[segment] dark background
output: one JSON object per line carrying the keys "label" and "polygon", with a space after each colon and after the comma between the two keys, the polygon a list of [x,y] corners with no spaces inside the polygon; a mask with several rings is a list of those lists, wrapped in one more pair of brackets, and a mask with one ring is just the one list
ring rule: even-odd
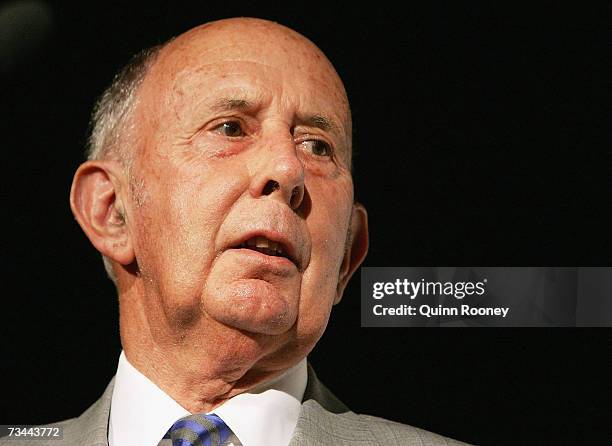
{"label": "dark background", "polygon": [[[30,20],[13,42],[3,25],[2,106],[3,296],[0,330],[0,423],[43,423],[78,415],[98,397],[115,371],[119,351],[117,297],[98,256],[70,214],[68,196],[72,175],[82,158],[89,114],[94,101],[131,54],[208,20],[234,16],[256,16],[279,21],[311,38],[330,57],[345,82],[354,113],[356,195],[369,209],[372,246],[366,266],[436,266],[480,264],[494,266],[609,266],[612,253],[610,99],[611,10],[563,9],[557,4],[524,7],[477,4],[434,3],[402,9],[376,1],[363,10],[349,4],[276,2],[270,4],[150,2],[139,6],[110,2],[84,2],[78,7],[65,2],[46,2],[47,9]],[[612,339],[611,329],[361,329],[358,277],[333,313],[327,332],[310,357],[320,377],[353,411],[378,415],[481,445],[584,444],[612,436],[610,403]]]}

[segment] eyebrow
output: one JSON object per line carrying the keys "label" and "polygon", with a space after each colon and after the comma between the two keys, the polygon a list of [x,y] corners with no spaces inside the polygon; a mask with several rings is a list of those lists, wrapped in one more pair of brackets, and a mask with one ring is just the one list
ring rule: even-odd
{"label": "eyebrow", "polygon": [[243,111],[248,110],[254,108],[254,103],[248,100],[240,98],[221,98],[213,103],[210,108],[215,111],[227,111],[238,110]]}
{"label": "eyebrow", "polygon": [[326,117],[321,115],[316,114],[307,117],[302,121],[309,126],[318,128],[325,131],[334,131],[338,130],[338,125],[334,124],[332,120]]}
{"label": "eyebrow", "polygon": [[[256,108],[256,103],[250,100],[243,98],[224,97],[217,100],[210,106],[211,110],[218,112],[224,112],[237,110],[245,112]],[[332,119],[321,114],[308,115],[298,116],[298,122],[301,124],[320,129],[327,132],[334,132],[341,134],[340,126]]]}

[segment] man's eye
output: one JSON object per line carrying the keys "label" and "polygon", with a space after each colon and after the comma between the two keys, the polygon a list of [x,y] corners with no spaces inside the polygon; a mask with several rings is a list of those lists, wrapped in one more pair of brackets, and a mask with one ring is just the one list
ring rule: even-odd
{"label": "man's eye", "polygon": [[221,124],[214,129],[217,132],[225,136],[232,137],[238,137],[245,136],[241,126],[239,122],[235,121],[229,121]]}
{"label": "man's eye", "polygon": [[332,154],[332,149],[329,144],[321,140],[308,140],[301,143],[315,155],[320,156],[330,157]]}

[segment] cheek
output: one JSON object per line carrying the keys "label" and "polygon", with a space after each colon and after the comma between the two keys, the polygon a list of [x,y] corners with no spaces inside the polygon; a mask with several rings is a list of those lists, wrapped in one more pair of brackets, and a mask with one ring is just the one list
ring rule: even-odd
{"label": "cheek", "polygon": [[307,219],[307,224],[313,245],[312,258],[313,266],[336,267],[338,273],[344,253],[346,239],[352,211],[353,199],[352,182],[348,179],[343,178],[338,181],[331,182],[327,181],[313,181],[309,187],[311,199],[311,212]]}
{"label": "cheek", "polygon": [[154,286],[155,292],[175,305],[197,305],[209,269],[215,255],[215,238],[219,228],[240,190],[239,184],[228,183],[227,178],[239,179],[240,175],[227,173],[225,169],[219,169],[192,160],[175,163],[171,160],[164,167],[163,174],[146,175],[151,180],[142,182],[142,186],[146,191],[144,198],[136,209],[136,257],[145,283]]}
{"label": "cheek", "polygon": [[326,325],[336,294],[340,269],[345,249],[348,227],[352,210],[353,193],[350,179],[332,184],[321,184],[315,183],[310,187],[312,204],[311,213],[308,217],[307,222],[312,242],[311,262],[304,273],[303,280],[300,307],[300,318],[304,324],[304,330],[311,330],[315,332]]}

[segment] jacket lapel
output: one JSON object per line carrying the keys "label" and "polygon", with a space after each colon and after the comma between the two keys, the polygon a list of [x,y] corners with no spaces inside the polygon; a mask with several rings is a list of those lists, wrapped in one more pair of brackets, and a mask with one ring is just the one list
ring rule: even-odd
{"label": "jacket lapel", "polygon": [[293,436],[289,446],[315,445],[322,446],[334,446],[339,444],[341,439],[347,439],[354,436],[351,419],[341,415],[343,414],[351,416],[352,412],[319,381],[312,367],[308,363],[308,381],[303,400],[301,410]]}

